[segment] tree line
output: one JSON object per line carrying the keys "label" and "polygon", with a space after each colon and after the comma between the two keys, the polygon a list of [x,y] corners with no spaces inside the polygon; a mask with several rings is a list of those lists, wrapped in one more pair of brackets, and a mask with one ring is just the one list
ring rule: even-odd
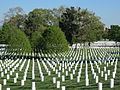
{"label": "tree line", "polygon": [[[79,43],[92,42],[100,40],[109,38],[111,40],[115,40],[117,39],[114,39],[110,36],[114,33],[113,32],[111,32],[115,30],[114,27],[111,27],[111,30],[107,31],[104,30],[104,28],[105,24],[102,23],[100,19],[100,17],[96,16],[94,12],[89,11],[86,9],[82,9],[79,7],[67,7],[60,6],[62,7],[51,9],[44,9],[40,8],[40,9],[37,8],[27,14],[26,15],[24,11],[21,7],[11,8],[9,10],[5,15],[4,22],[2,27],[0,31],[0,43],[7,44],[8,44],[8,49],[12,50],[13,51],[24,51],[29,52],[33,51],[38,52],[40,49],[45,50],[54,50],[57,52],[64,51],[68,50],[68,45],[71,45],[75,43]],[[120,37],[119,34],[115,37],[117,38]],[[117,40],[118,42],[119,40],[119,39]]]}

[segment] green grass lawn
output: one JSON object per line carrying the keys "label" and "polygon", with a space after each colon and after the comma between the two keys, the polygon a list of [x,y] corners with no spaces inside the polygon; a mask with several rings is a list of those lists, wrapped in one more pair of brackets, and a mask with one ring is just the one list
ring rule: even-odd
{"label": "green grass lawn", "polygon": [[[33,63],[32,62],[32,58],[30,61],[29,70],[28,68],[27,74],[27,78],[24,86],[21,86],[21,81],[23,78],[26,67],[28,63],[28,59],[27,59],[23,68],[22,71],[19,71],[19,69],[22,64],[24,60],[23,58],[22,61],[19,66],[18,66],[13,74],[14,75],[11,75],[9,80],[7,80],[7,85],[3,85],[3,79],[5,79],[8,73],[9,75],[10,73],[8,70],[7,74],[4,75],[4,77],[0,77],[0,84],[2,84],[2,86],[3,90],[6,90],[6,88],[10,88],[12,90],[31,90],[32,86],[32,82],[36,82],[36,90],[61,90],[61,88],[57,89],[56,84],[53,83],[53,77],[57,77],[56,78],[57,81],[61,81],[61,86],[65,86],[66,88],[66,90],[98,90],[98,85],[95,81],[92,74],[91,69],[90,63],[88,63],[88,70],[89,86],[85,86],[85,63],[83,63],[81,77],[80,76],[80,80],[79,84],[77,81],[77,77],[80,66],[80,63],[78,64],[77,69],[75,72],[73,80],[70,80],[70,73],[72,73],[72,70],[76,68],[75,67],[76,63],[73,65],[71,71],[70,71],[68,76],[65,76],[65,82],[62,82],[62,77],[58,77],[58,75],[51,69],[49,64],[47,63],[45,63],[48,68],[49,71],[51,71],[51,75],[49,76],[44,67],[41,61],[44,59],[39,59],[40,65],[42,69],[43,74],[45,79],[43,83],[41,80],[40,74],[39,72],[37,60],[35,58],[35,68],[34,66],[35,72],[35,78],[36,79],[32,80],[32,67]],[[114,52],[118,50],[116,48],[108,49],[98,49],[100,48],[94,49],[86,48],[82,48],[77,51],[73,51],[72,49],[67,52],[59,54],[55,54],[51,56],[53,60],[52,62],[49,62],[54,66],[53,62],[55,61],[55,59],[59,61],[59,59],[62,60],[66,60],[70,61],[69,59],[77,60],[81,61],[84,57],[84,60],[89,60],[93,60],[93,56],[96,59],[98,60],[99,57],[104,60],[112,60],[112,58],[116,57],[116,58],[120,56],[117,54],[113,54],[109,53],[108,55],[108,51],[110,52]],[[93,66],[97,76],[99,76],[99,82],[103,83],[103,90],[116,90],[120,90],[120,61],[118,61],[116,75],[115,80],[114,78],[115,83],[115,87],[112,89],[110,87],[110,80],[112,77],[112,73],[114,70],[115,61],[112,66],[110,63],[107,68],[107,70],[111,70],[110,76],[108,76],[108,80],[106,81],[105,81],[103,76],[102,78],[100,74],[99,74],[96,66],[94,62],[93,65]],[[13,79],[14,79],[16,73],[20,74],[19,75],[17,82],[18,83],[14,83]],[[102,64],[98,63],[99,66],[101,70],[105,69],[103,67],[107,65],[103,62]],[[62,70],[59,70],[60,73],[61,71],[61,76],[66,74],[64,73],[66,72],[62,72]],[[59,64],[55,62],[57,64],[56,69],[59,69]],[[68,67],[72,66],[70,65],[69,65],[65,71],[68,70]],[[109,56],[105,58],[105,55],[107,55]],[[90,59],[88,57],[90,54]],[[4,59],[2,62],[4,63]],[[16,59],[13,60],[16,61]],[[46,58],[45,62],[47,60]],[[18,63],[20,61],[19,59]],[[12,70],[12,69],[13,68],[9,69]],[[72,61],[71,64],[73,63]],[[4,73],[4,68],[3,71]],[[95,57],[96,55],[96,58]],[[68,63],[67,64],[68,66]]]}

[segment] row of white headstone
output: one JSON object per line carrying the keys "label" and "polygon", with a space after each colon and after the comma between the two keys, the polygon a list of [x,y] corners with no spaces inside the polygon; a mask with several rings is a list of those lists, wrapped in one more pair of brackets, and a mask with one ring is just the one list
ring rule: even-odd
{"label": "row of white headstone", "polygon": [[[59,77],[61,77],[61,71],[64,72],[65,72],[66,76],[70,75],[70,79],[71,81],[74,77],[75,72],[79,63],[79,60],[76,64],[76,62],[67,62],[67,63],[63,61],[62,62],[61,64],[57,59],[57,63],[56,64],[53,60],[51,64],[47,59],[46,61],[49,66],[58,76]],[[7,85],[6,84],[7,81],[14,72],[19,65],[20,67],[19,69],[21,71],[24,66],[26,61],[27,61],[26,58],[23,62],[23,64],[22,62],[22,58],[21,60],[17,59],[16,61],[12,60],[10,61],[6,60],[3,64],[1,60],[1,63],[0,67],[3,68],[0,70],[4,72],[2,72],[1,73],[1,77],[3,77],[5,72],[5,75],[9,70],[10,72],[10,75],[9,74],[7,74],[7,80],[5,79],[3,81],[3,85]],[[24,84],[24,81],[26,81],[27,73],[29,68],[30,62],[30,61],[29,59],[24,73],[23,80],[21,80],[21,86],[25,85]],[[85,65],[86,65],[85,70],[85,85],[87,86],[89,85],[88,70],[88,65],[86,60]],[[116,60],[113,74],[113,78],[109,81],[112,81],[110,82],[111,88],[114,87],[114,80],[117,68],[117,60]],[[40,64],[39,60],[37,58],[37,62],[40,75],[41,81],[44,81],[44,77]],[[98,73],[101,73],[101,77],[103,77],[103,73],[106,72],[106,67],[104,67],[104,71],[101,71],[99,66],[96,61],[94,61],[96,66],[98,70]],[[96,84],[97,83],[99,82],[98,78],[99,78],[94,71],[92,63],[90,63],[91,65],[91,70],[93,75],[96,80]],[[77,78],[77,82],[80,82],[80,79],[82,67],[83,62],[81,62],[81,64],[78,74]],[[35,60],[33,58],[32,60],[32,64],[33,62],[32,69],[32,79],[35,79],[34,64]],[[42,63],[45,69],[48,73],[48,75],[51,75],[51,71],[49,71],[49,69],[43,60]],[[57,88],[60,88],[60,81],[56,81],[56,83],[55,80],[54,82],[55,78],[54,76],[53,79],[53,83],[55,83],[57,84]],[[110,75],[110,70],[108,70],[108,73],[105,73],[105,80],[107,80],[107,76]],[[14,79],[14,83],[16,83],[17,82],[18,74],[16,73],[17,74],[15,78]],[[66,81],[65,80],[65,75],[62,75],[62,82]],[[112,60],[111,64],[112,66],[115,60]],[[110,62],[108,63],[107,64],[105,60],[105,64],[108,66]],[[69,72],[72,70],[72,71],[73,72],[69,74]],[[12,71],[10,71],[10,69],[11,67],[12,69]],[[83,55],[83,60],[84,58],[84,53]],[[102,63],[100,60],[99,63]],[[21,62],[22,64],[21,65],[21,66],[20,65]],[[75,67],[75,68],[72,67],[76,66]],[[66,87],[64,86],[63,86],[64,88]],[[58,65],[58,70],[57,68]],[[95,53],[94,55],[96,55]],[[34,84],[33,86],[35,86]],[[4,68],[4,71],[3,70]]]}
{"label": "row of white headstone", "polygon": [[[85,71],[86,73],[85,73],[85,76],[86,76],[86,86],[88,86],[89,85],[89,79],[88,79],[88,69],[87,68],[89,67],[87,66],[88,65],[86,60],[86,69],[85,69],[86,71]],[[93,72],[93,68],[92,68],[92,72],[94,73],[94,78],[96,78],[96,83],[98,83],[98,76],[96,76],[96,73]],[[113,88],[115,86],[113,85],[114,84],[114,79],[109,80],[111,81],[110,84],[111,86],[110,87]],[[65,76],[64,75],[62,75],[62,82],[64,82],[65,81]],[[60,88],[60,81],[57,82],[57,88]],[[56,83],[56,78],[55,77],[53,77],[53,83]],[[95,61],[99,73],[100,73],[100,69],[99,67]],[[48,63],[52,69],[53,68],[53,71],[55,71],[54,68],[50,63]],[[73,79],[73,74],[70,74],[70,79],[72,80]],[[55,73],[58,74],[58,77],[60,77],[60,72]],[[107,74],[105,74],[105,80],[107,80]],[[103,77],[103,71],[101,71],[102,74],[101,74],[101,77]],[[61,70],[61,64],[60,63],[59,70]],[[108,70],[108,75],[110,75],[110,70]],[[78,76],[77,81],[79,82],[79,78],[80,76]],[[104,67],[104,70],[106,72],[106,67]],[[44,65],[46,69],[47,68],[46,65]],[[71,66],[74,64],[73,62]],[[113,78],[115,74],[113,74]],[[107,63],[107,66],[108,66],[108,63]],[[64,64],[62,65],[64,67]],[[100,86],[103,86],[100,84]],[[57,65],[55,64],[55,66]],[[92,64],[91,67],[92,67]],[[47,70],[49,70],[47,69]],[[64,71],[64,69],[63,70]],[[75,73],[73,72],[73,73]],[[114,60],[113,60],[114,61]],[[116,61],[117,62],[117,61]],[[101,62],[100,62],[101,63]],[[45,63],[44,64],[45,64]],[[74,70],[73,70],[74,71]]]}

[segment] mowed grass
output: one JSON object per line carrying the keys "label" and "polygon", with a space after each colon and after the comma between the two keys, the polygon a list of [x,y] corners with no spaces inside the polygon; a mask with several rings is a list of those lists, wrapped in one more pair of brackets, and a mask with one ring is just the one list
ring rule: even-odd
{"label": "mowed grass", "polygon": [[[3,85],[3,79],[6,79],[7,74],[9,74],[9,70],[8,73],[3,76],[5,77],[0,77],[0,84],[2,84],[2,86],[3,90],[6,90],[6,88],[10,88],[12,90],[31,90],[32,88],[32,82],[36,82],[36,90],[61,90],[61,88],[57,89],[56,84],[53,83],[53,77],[56,77],[57,81],[61,81],[61,86],[65,86],[66,88],[66,90],[98,90],[98,85],[95,81],[92,74],[91,69],[90,63],[88,61],[88,74],[89,82],[89,86],[85,86],[85,63],[83,63],[81,77],[80,76],[80,80],[79,84],[77,81],[77,77],[80,66],[80,61],[75,72],[74,77],[73,75],[73,80],[70,80],[70,74],[71,74],[73,69],[75,69],[76,62],[73,66],[71,70],[68,74],[68,76],[65,76],[65,82],[62,82],[62,77],[58,77],[58,76],[50,67],[46,62],[45,62],[50,72],[51,70],[51,75],[49,76],[44,67],[41,61],[43,59],[39,59],[40,65],[42,69],[43,74],[45,78],[44,82],[41,81],[40,73],[39,72],[37,60],[35,58],[35,78],[36,79],[32,80],[32,59],[31,59],[29,67],[27,74],[27,78],[24,86],[21,86],[21,81],[23,78],[26,67],[28,63],[28,59],[27,59],[23,68],[22,71],[19,71],[19,69],[21,65],[24,60],[23,58],[23,60],[20,64],[20,65],[15,71],[13,74],[14,75],[11,75],[9,80],[7,80],[7,85]],[[118,60],[116,75],[115,79],[115,87],[112,89],[110,87],[110,80],[112,77],[112,73],[114,70],[115,61],[112,66],[109,64],[107,68],[107,70],[111,70],[110,76],[108,76],[108,80],[106,81],[105,81],[103,76],[102,78],[100,74],[99,74],[96,66],[94,62],[93,65],[93,66],[97,75],[98,77],[99,75],[99,82],[103,83],[103,90],[116,90],[120,90],[120,61]],[[14,78],[16,73],[20,74],[19,75],[17,82],[18,83],[14,83]],[[103,62],[101,65],[98,63],[99,66],[102,71],[105,69],[103,67],[107,65]],[[57,62],[57,66],[56,69],[58,69],[60,73],[61,71],[61,76],[66,74],[64,73],[66,72],[62,72],[62,70],[59,70],[59,65]],[[99,52],[96,53],[101,53],[100,52],[99,48],[94,50],[98,50]],[[58,56],[58,58],[63,58],[62,56]],[[78,53],[74,53],[78,55],[80,54]],[[84,59],[86,60],[87,58],[85,57]],[[53,66],[52,62],[50,62]],[[69,69],[67,67],[67,69],[65,71]],[[98,55],[97,57],[99,57],[99,54]],[[80,50],[83,51],[83,49]],[[82,53],[85,54],[85,52]],[[115,55],[111,56],[114,57],[114,56]],[[67,57],[70,58],[70,56]],[[75,61],[71,62],[74,63],[74,62]],[[74,54],[73,57],[74,59]],[[16,61],[15,59],[14,61]]]}

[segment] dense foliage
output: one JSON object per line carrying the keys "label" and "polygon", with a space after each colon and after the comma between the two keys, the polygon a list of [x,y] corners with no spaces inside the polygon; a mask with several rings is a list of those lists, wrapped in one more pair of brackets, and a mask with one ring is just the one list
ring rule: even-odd
{"label": "dense foliage", "polygon": [[42,37],[41,32],[35,31],[37,32],[34,32],[32,33],[32,37],[30,41],[31,43],[31,45],[33,50],[37,50],[37,49],[41,48],[41,39]]}
{"label": "dense foliage", "polygon": [[[59,23],[60,25],[60,27],[65,34],[67,39],[71,46],[74,43],[82,42],[82,43],[90,41],[95,41],[95,37],[94,37],[90,34],[93,33],[93,30],[103,30],[104,28],[104,24],[101,22],[99,17],[95,16],[95,13],[93,13],[87,10],[88,9],[84,9],[72,7],[70,8],[66,8],[66,10],[62,15]],[[92,36],[91,39],[92,40],[88,40],[88,36]]]}
{"label": "dense foliage", "polygon": [[100,17],[96,16],[95,13],[92,12],[87,10],[87,9],[76,8],[74,7],[66,8],[62,6],[60,8],[48,9],[41,9],[43,8],[37,9],[37,8],[27,14],[25,14],[23,9],[19,7],[14,8],[10,8],[8,12],[5,15],[5,17],[3,25],[1,29],[0,30],[0,43],[4,44],[8,44],[10,48],[18,48],[19,50],[23,50],[24,48],[24,51],[29,52],[32,50],[34,50],[34,51],[42,49],[47,50],[64,51],[68,49],[68,44],[71,45],[75,43],[83,43],[88,42],[88,43],[100,40],[107,39],[118,41],[120,41],[120,31],[119,26],[112,25],[110,30],[107,32],[108,31],[104,31],[104,24],[100,21]]}
{"label": "dense foliage", "polygon": [[120,42],[120,26],[116,25],[111,25],[111,26],[108,32],[108,37],[111,41],[112,40]]}
{"label": "dense foliage", "polygon": [[42,47],[43,50],[52,50],[56,52],[64,51],[68,50],[68,46],[67,41],[64,34],[61,30],[60,28],[56,27],[48,27],[43,34],[43,37],[41,38],[43,38],[41,43],[44,43]]}
{"label": "dense foliage", "polygon": [[25,34],[20,30],[18,28],[7,25],[4,25],[3,30],[4,34],[3,32],[3,36],[6,36],[4,40],[5,40],[4,43],[5,41],[8,45],[8,50],[10,51],[17,52],[21,53],[19,52],[31,52],[31,46],[29,40]]}

